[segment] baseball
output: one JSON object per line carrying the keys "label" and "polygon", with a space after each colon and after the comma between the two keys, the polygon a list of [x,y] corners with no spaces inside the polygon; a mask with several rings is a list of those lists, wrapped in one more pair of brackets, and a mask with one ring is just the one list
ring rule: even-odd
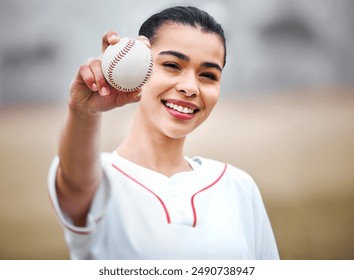
{"label": "baseball", "polygon": [[129,92],[138,90],[147,82],[151,75],[153,66],[153,61],[150,49],[142,42],[138,40],[129,38],[121,38],[119,42],[116,44],[108,46],[103,54],[101,63],[102,71],[106,80],[115,88],[119,90]]}

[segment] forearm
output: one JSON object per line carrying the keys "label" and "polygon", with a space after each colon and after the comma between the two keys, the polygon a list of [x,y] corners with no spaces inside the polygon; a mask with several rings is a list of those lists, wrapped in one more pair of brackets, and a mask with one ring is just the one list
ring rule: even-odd
{"label": "forearm", "polygon": [[91,188],[96,188],[100,181],[101,177],[101,169],[99,160],[100,154],[100,138],[101,114],[92,115],[79,112],[69,107],[66,123],[62,133],[59,146],[60,168],[60,175],[65,184],[73,190],[79,192],[84,191],[90,191]]}
{"label": "forearm", "polygon": [[102,171],[100,163],[100,136],[101,114],[91,115],[80,113],[70,108],[69,107],[66,123],[60,139],[59,148],[59,155],[60,161],[57,173],[56,184],[59,203],[63,211],[69,215],[76,226],[83,226],[86,224],[86,218],[88,213],[95,193],[100,183],[102,176]]}

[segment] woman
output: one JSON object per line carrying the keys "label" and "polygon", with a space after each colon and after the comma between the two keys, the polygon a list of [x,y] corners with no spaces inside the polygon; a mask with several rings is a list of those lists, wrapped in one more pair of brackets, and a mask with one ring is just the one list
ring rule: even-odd
{"label": "woman", "polygon": [[[72,83],[66,124],[61,138],[58,157],[53,161],[49,176],[49,190],[54,207],[65,230],[65,234],[72,258],[77,259],[278,259],[278,254],[272,230],[257,187],[249,175],[233,166],[198,157],[192,159],[184,156],[183,149],[186,136],[207,119],[219,97],[221,75],[226,59],[225,37],[222,28],[210,15],[194,7],[172,7],[152,16],[140,27],[139,37],[151,48],[154,60],[154,69],[151,77],[142,90],[130,93],[121,92],[109,86],[102,75],[99,58],[93,59],[82,65]],[[133,102],[138,102],[131,130],[113,153],[101,153],[99,139],[102,112]],[[102,50],[119,41],[119,35],[113,31],[103,35]]]}

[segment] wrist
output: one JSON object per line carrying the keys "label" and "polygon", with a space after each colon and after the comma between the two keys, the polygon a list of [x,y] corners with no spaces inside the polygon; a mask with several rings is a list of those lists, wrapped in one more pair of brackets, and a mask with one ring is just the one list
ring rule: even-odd
{"label": "wrist", "polygon": [[87,104],[81,104],[77,102],[76,102],[72,99],[70,99],[68,103],[68,108],[70,112],[76,115],[79,115],[84,117],[91,118],[99,117],[100,116],[102,112],[93,110],[88,107]]}
{"label": "wrist", "polygon": [[95,124],[94,123],[100,122],[102,113],[100,112],[92,112],[86,108],[81,108],[77,106],[73,106],[73,105],[69,103],[68,108],[68,112],[70,116],[76,119],[81,121],[82,122]]}

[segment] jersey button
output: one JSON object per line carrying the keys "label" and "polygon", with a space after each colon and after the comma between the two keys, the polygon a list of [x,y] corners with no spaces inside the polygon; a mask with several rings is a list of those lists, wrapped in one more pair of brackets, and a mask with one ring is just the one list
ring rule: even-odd
{"label": "jersey button", "polygon": [[178,190],[175,188],[170,188],[169,190],[169,194],[173,197],[175,197],[179,196]]}

